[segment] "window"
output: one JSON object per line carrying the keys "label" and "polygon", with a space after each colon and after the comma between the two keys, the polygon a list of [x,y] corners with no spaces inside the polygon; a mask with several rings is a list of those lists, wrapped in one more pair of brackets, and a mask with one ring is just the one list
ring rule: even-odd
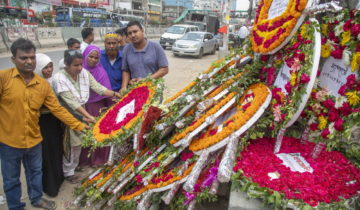
{"label": "window", "polygon": [[186,34],[188,32],[190,32],[190,28],[187,28],[186,30]]}
{"label": "window", "polygon": [[212,34],[208,34],[209,39],[208,37],[209,41],[211,39],[213,39],[213,35]]}

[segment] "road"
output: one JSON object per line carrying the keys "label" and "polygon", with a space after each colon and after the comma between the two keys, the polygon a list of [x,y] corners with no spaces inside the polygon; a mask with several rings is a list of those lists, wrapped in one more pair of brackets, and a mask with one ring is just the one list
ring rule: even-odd
{"label": "road", "polygon": [[[204,57],[200,59],[189,57],[177,57],[173,56],[170,50],[166,50],[165,52],[169,62],[169,73],[164,77],[166,88],[164,94],[165,98],[171,96],[184,87],[203,71],[209,67],[211,63],[218,59],[218,52],[214,55],[204,55]],[[72,185],[65,181],[61,187],[59,194],[56,198],[49,198],[55,200],[59,210],[67,209],[77,209],[70,203],[74,200],[73,193],[75,185]],[[59,48],[55,49],[39,49],[38,52],[43,52],[50,56],[54,63],[55,69],[57,69],[59,60],[63,57],[63,52],[65,48]],[[9,53],[0,55],[0,69],[5,69],[13,66],[10,59],[11,55]],[[22,199],[26,204],[27,210],[36,210],[32,208],[29,202],[25,183],[24,174],[22,174]],[[218,203],[218,207],[216,204],[213,209],[226,209],[228,196],[223,202]],[[2,178],[0,175],[0,197],[4,196],[2,183]],[[0,199],[0,209],[6,209],[6,204],[1,204],[1,197]],[[90,167],[86,173],[90,173]],[[208,207],[201,209],[209,209]]]}
{"label": "road", "polygon": [[[209,67],[212,62],[218,59],[218,52],[214,55],[204,55],[204,57],[200,59],[195,58],[187,56],[185,57],[174,57],[169,48],[165,52],[169,62],[169,74],[165,76],[165,84],[167,87],[165,91],[165,97],[168,97],[175,93],[183,87],[184,87],[191,81],[201,72]],[[58,62],[63,58],[63,54],[65,47],[61,48],[51,49],[38,49],[37,52],[45,53],[53,60],[54,66],[54,72],[58,71]],[[11,60],[11,56],[10,52],[5,54],[0,54],[0,69],[5,69],[13,67]],[[101,43],[99,46],[102,48]]]}

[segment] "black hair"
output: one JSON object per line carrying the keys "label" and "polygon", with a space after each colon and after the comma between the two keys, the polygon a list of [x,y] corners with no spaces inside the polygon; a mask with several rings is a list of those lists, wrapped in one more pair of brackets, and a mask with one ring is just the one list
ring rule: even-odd
{"label": "black hair", "polygon": [[33,49],[36,51],[36,48],[32,41],[31,41],[27,39],[22,38],[18,38],[15,42],[13,42],[10,48],[10,50],[13,56],[16,57],[17,50],[21,50],[27,52]]}
{"label": "black hair", "polygon": [[81,58],[82,60],[82,54],[80,50],[65,50],[64,53],[64,63],[67,65],[71,65],[71,63],[72,63],[74,59]]}
{"label": "black hair", "polygon": [[139,21],[138,21],[134,20],[136,21],[131,21],[127,24],[126,29],[126,33],[127,31],[127,29],[132,26],[138,26],[142,31],[143,29],[143,28]]}
{"label": "black hair", "polygon": [[67,41],[67,46],[70,47],[71,47],[75,44],[81,44],[79,40],[74,38],[69,38]]}
{"label": "black hair", "polygon": [[82,28],[81,34],[84,41],[89,35],[91,35],[94,29],[92,28],[85,28],[83,30]]}
{"label": "black hair", "polygon": [[116,33],[121,36],[127,36],[126,27],[122,27],[124,28],[120,28],[115,31],[115,33]]}

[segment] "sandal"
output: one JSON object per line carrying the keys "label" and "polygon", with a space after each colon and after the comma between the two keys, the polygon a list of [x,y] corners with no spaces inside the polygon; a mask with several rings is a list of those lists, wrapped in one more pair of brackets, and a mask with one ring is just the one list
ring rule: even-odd
{"label": "sandal", "polygon": [[37,208],[41,208],[47,210],[52,210],[56,209],[57,206],[56,205],[55,201],[48,200],[43,198],[41,198],[36,204],[32,204],[33,207]]}
{"label": "sandal", "polygon": [[80,182],[81,180],[82,179],[78,176],[74,175],[70,176],[64,177],[66,178],[64,179],[72,184],[76,184]]}

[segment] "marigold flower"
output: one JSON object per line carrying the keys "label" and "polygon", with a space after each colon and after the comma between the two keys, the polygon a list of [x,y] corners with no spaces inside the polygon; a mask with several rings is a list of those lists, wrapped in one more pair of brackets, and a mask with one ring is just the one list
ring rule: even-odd
{"label": "marigold flower", "polygon": [[291,74],[290,82],[291,86],[295,86],[297,81],[297,75],[294,73]]}
{"label": "marigold flower", "polygon": [[319,121],[319,125],[318,126],[319,130],[321,130],[325,129],[326,125],[327,125],[327,121],[326,117],[325,117],[321,115],[318,119]]}
{"label": "marigold flower", "polygon": [[351,63],[351,67],[352,71],[355,71],[359,69],[360,63],[360,52],[356,52],[352,57]]}
{"label": "marigold flower", "polygon": [[359,104],[360,100],[360,98],[358,94],[358,91],[351,91],[353,92],[348,92],[344,95],[346,95],[349,102],[351,106],[357,106]]}
{"label": "marigold flower", "polygon": [[321,46],[321,57],[326,58],[328,58],[330,56],[331,52],[331,48],[329,44],[325,44]]}
{"label": "marigold flower", "polygon": [[348,43],[351,39],[351,32],[349,31],[344,32],[342,34],[341,45],[344,45]]}

